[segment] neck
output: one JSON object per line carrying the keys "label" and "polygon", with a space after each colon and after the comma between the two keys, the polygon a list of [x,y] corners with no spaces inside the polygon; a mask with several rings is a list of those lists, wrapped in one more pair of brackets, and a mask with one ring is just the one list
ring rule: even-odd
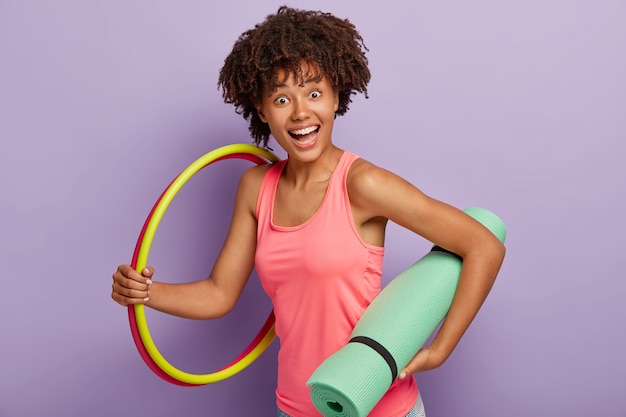
{"label": "neck", "polygon": [[288,156],[287,164],[283,173],[283,178],[297,187],[304,187],[308,184],[328,181],[340,159],[344,151],[338,148],[333,145],[313,160],[309,161],[302,160],[295,157]]}

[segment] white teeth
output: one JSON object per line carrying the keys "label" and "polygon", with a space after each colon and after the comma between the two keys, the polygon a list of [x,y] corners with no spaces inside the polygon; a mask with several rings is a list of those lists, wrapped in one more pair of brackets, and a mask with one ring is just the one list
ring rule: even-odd
{"label": "white teeth", "polygon": [[291,131],[289,132],[295,135],[306,135],[315,131],[319,127],[315,126],[305,128]]}

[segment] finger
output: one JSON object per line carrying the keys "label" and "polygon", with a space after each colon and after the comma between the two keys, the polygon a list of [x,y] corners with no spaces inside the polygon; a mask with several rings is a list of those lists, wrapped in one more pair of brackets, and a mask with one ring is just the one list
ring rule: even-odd
{"label": "finger", "polygon": [[146,266],[142,271],[142,276],[147,277],[145,278],[150,278],[153,276],[154,272],[154,268],[150,267],[151,266]]}
{"label": "finger", "polygon": [[133,305],[138,304],[145,304],[149,299],[148,297],[142,298],[135,298],[123,296],[123,295],[117,292],[113,291],[112,294],[112,299],[119,304],[123,306]]}
{"label": "finger", "polygon": [[150,284],[146,282],[141,282],[147,280],[138,281],[132,278],[129,278],[117,273],[113,275],[114,286],[115,284],[121,288],[125,288],[131,290],[148,291],[150,287]]}
{"label": "finger", "polygon": [[147,278],[145,282],[148,286],[148,291],[150,290],[152,283],[152,279],[151,279],[154,273],[154,268],[150,267],[145,267],[142,271],[142,275],[146,278]]}
{"label": "finger", "polygon": [[150,289],[146,287],[140,289],[134,288],[130,288],[122,285],[118,282],[114,282],[112,286],[113,293],[118,294],[123,297],[133,299],[140,299],[147,300],[150,295]]}
{"label": "finger", "polygon": [[404,379],[408,376],[412,375],[413,373],[413,372],[410,366],[407,365],[399,374],[398,377],[398,379]]}
{"label": "finger", "polygon": [[[150,278],[154,271],[152,268],[144,268],[144,272],[148,272],[149,276],[148,277],[144,275],[140,274],[128,265],[122,265],[118,267],[118,269],[113,275],[113,280],[119,282],[126,287],[130,285],[130,281],[134,281],[143,285],[148,286],[152,284],[152,280]],[[130,286],[132,288],[136,288],[138,287]],[[129,285],[126,285],[127,282]]]}
{"label": "finger", "polygon": [[420,349],[418,352],[407,365],[399,374],[398,378],[403,379],[418,372],[422,369],[424,364],[426,360],[427,353],[424,349]]}

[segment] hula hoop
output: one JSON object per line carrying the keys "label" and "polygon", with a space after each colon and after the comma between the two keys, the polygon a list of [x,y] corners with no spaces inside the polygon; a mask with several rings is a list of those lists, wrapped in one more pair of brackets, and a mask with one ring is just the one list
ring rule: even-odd
{"label": "hula hoop", "polygon": [[[252,341],[240,355],[224,367],[212,373],[206,374],[193,374],[182,371],[173,366],[161,355],[152,338],[148,327],[143,304],[128,306],[129,323],[134,342],[142,358],[146,364],[155,374],[168,382],[183,386],[195,386],[204,385],[220,381],[230,377],[243,370],[261,355],[271,343],[275,337],[274,326],[274,315],[272,310],[261,329]],[[249,144],[235,144],[223,146],[207,153],[192,163],[175,178],[163,192],[157,200],[144,223],[136,244],[131,263],[132,267],[138,272],[142,271],[146,266],[153,239],[159,224],[166,210],[175,196],[191,177],[208,165],[221,160],[237,158],[247,160],[260,165],[270,162],[275,162],[280,159],[268,150]]]}

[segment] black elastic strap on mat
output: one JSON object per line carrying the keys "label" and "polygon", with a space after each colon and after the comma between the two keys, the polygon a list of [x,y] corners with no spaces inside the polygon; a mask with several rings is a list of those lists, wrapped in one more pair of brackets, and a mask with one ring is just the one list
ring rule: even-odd
{"label": "black elastic strap on mat", "polygon": [[432,247],[431,252],[434,251],[447,253],[452,255],[458,259],[462,261],[462,257],[459,255],[443,248],[439,246],[436,245]]}
{"label": "black elastic strap on mat", "polygon": [[392,383],[396,380],[398,372],[397,365],[394,358],[386,348],[376,341],[368,337],[364,336],[356,336],[349,340],[349,343],[353,342],[365,344],[377,352],[387,363],[390,369],[392,376]]}

